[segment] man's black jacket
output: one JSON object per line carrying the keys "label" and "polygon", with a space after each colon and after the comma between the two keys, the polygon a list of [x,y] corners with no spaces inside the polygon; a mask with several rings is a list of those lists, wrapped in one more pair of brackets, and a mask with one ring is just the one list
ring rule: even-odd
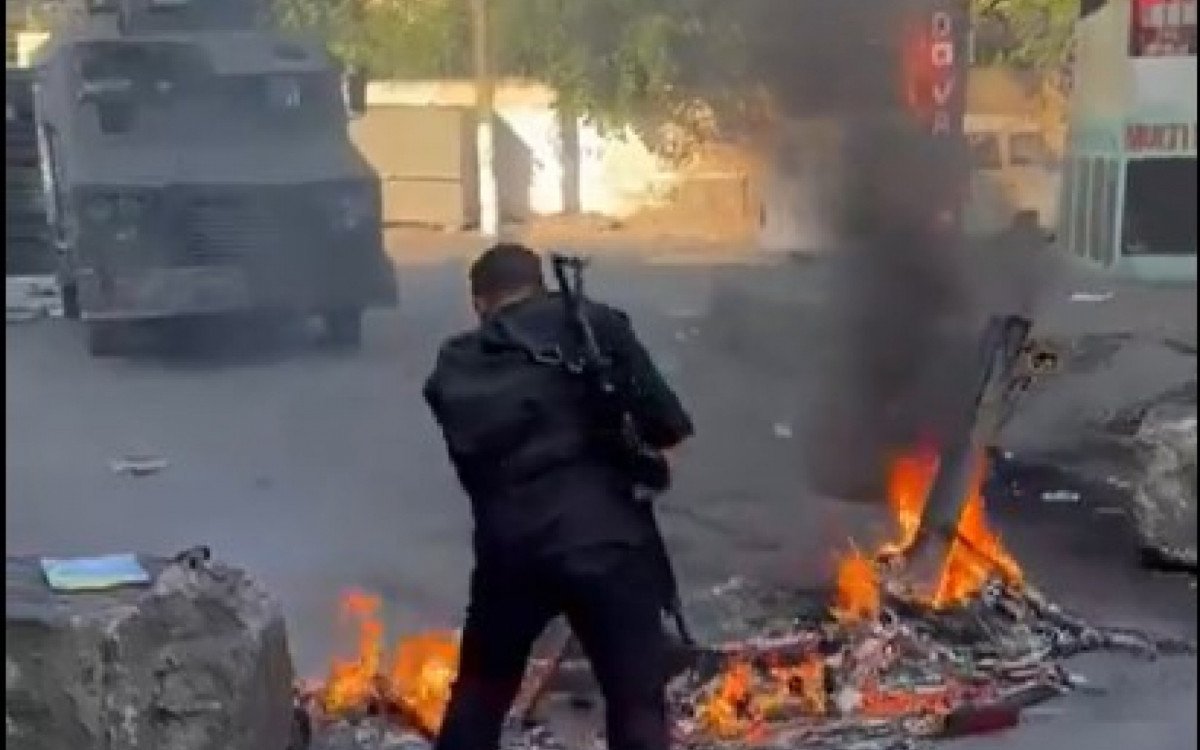
{"label": "man's black jacket", "polygon": [[[556,350],[570,360],[578,347],[561,300],[556,294],[541,294],[503,308],[474,330],[445,341],[423,394],[444,434],[451,460],[473,506],[476,555],[528,556],[550,554],[599,544],[616,543],[638,544],[652,538],[651,518],[631,501],[632,481],[598,440],[585,382],[554,363]],[[693,434],[692,421],[634,333],[627,316],[617,309],[589,301],[587,311],[603,353],[611,359],[618,377],[630,390],[633,416],[646,443],[658,448],[672,447]]]}

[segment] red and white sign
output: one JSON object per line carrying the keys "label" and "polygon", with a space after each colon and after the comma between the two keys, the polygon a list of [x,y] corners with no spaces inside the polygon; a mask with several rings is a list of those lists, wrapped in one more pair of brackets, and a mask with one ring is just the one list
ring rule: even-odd
{"label": "red and white sign", "polygon": [[1129,124],[1125,130],[1125,149],[1127,153],[1176,153],[1195,152],[1197,145],[1197,123],[1169,123],[1167,124]]}
{"label": "red and white sign", "polygon": [[1135,57],[1193,56],[1197,53],[1197,0],[1135,0],[1132,4],[1132,16],[1130,26],[1130,56]]}
{"label": "red and white sign", "polygon": [[906,97],[908,105],[920,116],[926,119],[934,135],[949,135],[957,131],[956,124],[962,119],[954,117],[960,97],[956,37],[956,20],[948,11],[934,11],[923,26],[918,26],[910,37],[904,60]]}

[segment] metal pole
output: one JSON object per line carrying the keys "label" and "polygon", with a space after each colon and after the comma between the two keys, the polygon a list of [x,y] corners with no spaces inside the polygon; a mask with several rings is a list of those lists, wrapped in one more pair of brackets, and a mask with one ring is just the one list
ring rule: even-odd
{"label": "metal pole", "polygon": [[478,174],[479,230],[484,236],[495,237],[499,232],[498,186],[496,181],[493,125],[494,117],[494,67],[489,0],[470,0],[477,115],[476,132],[476,148]]}

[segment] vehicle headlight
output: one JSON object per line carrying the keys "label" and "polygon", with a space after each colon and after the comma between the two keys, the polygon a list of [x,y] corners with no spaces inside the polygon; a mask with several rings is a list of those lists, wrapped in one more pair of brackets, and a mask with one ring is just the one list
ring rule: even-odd
{"label": "vehicle headlight", "polygon": [[338,228],[347,231],[358,229],[371,219],[372,209],[369,193],[364,192],[349,192],[339,196],[335,202],[334,221]]}

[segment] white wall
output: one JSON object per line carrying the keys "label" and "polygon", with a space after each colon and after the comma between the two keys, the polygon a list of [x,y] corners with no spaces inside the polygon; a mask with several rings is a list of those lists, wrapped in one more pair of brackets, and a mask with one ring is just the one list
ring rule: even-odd
{"label": "white wall", "polygon": [[[498,138],[496,158],[496,171],[502,207],[526,207],[532,215],[552,215],[564,212],[563,182],[567,166],[558,114],[553,105],[555,96],[551,89],[535,82],[512,80],[497,82],[494,107],[498,117],[524,148],[524,153],[510,149]],[[596,126],[579,121],[579,204],[581,211],[622,218],[650,204],[678,179],[677,174],[651,153],[634,132],[602,133]],[[474,106],[474,87],[470,81],[392,81],[370,83],[367,88],[367,105],[425,105]]]}
{"label": "white wall", "polygon": [[1121,120],[1139,115],[1184,118],[1190,115],[1194,120],[1197,109],[1197,57],[1154,57],[1130,58],[1127,53],[1132,9],[1130,0],[1111,0],[1105,6],[1080,23],[1077,35],[1075,81],[1072,112],[1076,118]]}
{"label": "white wall", "polygon": [[1131,107],[1135,109],[1153,112],[1162,112],[1164,116],[1189,117],[1194,120],[1197,113],[1197,57],[1164,57],[1160,58],[1144,58],[1131,61],[1133,86]]}
{"label": "white wall", "polygon": [[27,67],[31,66],[38,51],[48,41],[50,36],[49,32],[39,31],[22,31],[16,33],[16,63],[18,67]]}

